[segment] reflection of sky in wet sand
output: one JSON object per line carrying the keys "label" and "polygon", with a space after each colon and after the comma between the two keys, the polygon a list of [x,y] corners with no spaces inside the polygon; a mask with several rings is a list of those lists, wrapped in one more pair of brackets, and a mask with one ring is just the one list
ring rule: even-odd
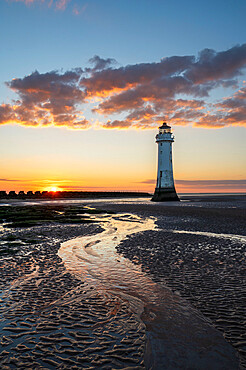
{"label": "reflection of sky in wet sand", "polygon": [[[172,232],[176,233],[180,233],[198,235],[212,237],[223,239],[235,240],[241,242],[245,244],[246,242],[246,236],[241,235],[227,234],[222,234],[207,232],[195,231],[177,230],[172,230]],[[163,228],[163,231],[171,231],[169,230],[164,230]]]}
{"label": "reflection of sky in wet sand", "polygon": [[156,206],[160,208],[165,207],[200,207],[204,208],[216,206],[216,208],[246,208],[246,199],[245,194],[221,193],[200,194],[179,194],[180,202],[160,202],[162,203],[151,202],[151,196],[146,198],[115,198],[81,199],[54,199],[50,200],[46,199],[20,200],[13,199],[5,200],[0,200],[0,206],[17,205],[33,205],[48,204],[46,205],[62,204],[66,205],[77,204],[85,205],[88,204],[88,209],[95,205],[100,206],[103,204],[126,204],[147,205],[151,207]]}
{"label": "reflection of sky in wet sand", "polygon": [[134,215],[123,214],[103,217],[106,222],[101,225],[106,229],[101,234],[77,238],[63,243],[59,251],[59,255],[63,260],[67,269],[88,284],[88,288],[95,287],[100,291],[106,291],[111,294],[116,295],[128,300],[136,314],[141,316],[146,326],[148,339],[146,351],[146,366],[151,366],[155,369],[166,369],[181,368],[194,368],[194,363],[198,369],[214,368],[219,369],[237,369],[237,361],[232,347],[226,343],[222,335],[210,325],[208,321],[198,312],[191,307],[188,303],[165,287],[155,282],[146,274],[141,271],[141,267],[134,264],[117,253],[115,247],[128,235],[138,232],[155,229],[155,218],[142,218]]}

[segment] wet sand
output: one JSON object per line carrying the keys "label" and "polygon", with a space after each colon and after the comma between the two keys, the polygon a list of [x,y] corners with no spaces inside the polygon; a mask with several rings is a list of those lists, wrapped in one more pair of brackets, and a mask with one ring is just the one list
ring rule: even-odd
{"label": "wet sand", "polygon": [[144,326],[139,317],[135,316],[129,306],[128,301],[91,286],[67,271],[58,254],[61,243],[79,236],[93,234],[103,231],[101,227],[95,224],[74,226],[66,225],[46,226],[23,229],[15,229],[5,235],[5,239],[9,235],[25,239],[36,240],[35,244],[22,245],[22,252],[10,257],[1,258],[0,267],[1,296],[0,323],[1,338],[0,343],[0,359],[1,369],[79,369],[83,368],[94,369],[120,368],[127,367],[139,369],[144,368],[143,362],[145,341],[145,333]]}
{"label": "wet sand", "polygon": [[[178,344],[172,341],[171,329],[180,330],[181,322],[165,329],[166,341],[165,363],[153,365],[152,359],[162,355],[164,349],[158,349],[159,340],[150,337],[154,327],[158,331],[161,326],[156,317],[155,307],[141,306],[143,297],[136,297],[131,301],[125,291],[107,288],[78,275],[68,270],[58,255],[61,244],[74,238],[102,233],[103,224],[46,226],[24,229],[13,229],[11,233],[27,239],[39,239],[34,243],[22,244],[22,253],[2,259],[0,263],[1,285],[1,321],[0,364],[3,369],[21,368],[40,369],[75,369],[152,368],[157,369],[194,368],[212,368],[218,359],[216,351],[226,348],[228,360],[215,368],[228,369],[240,368],[236,356],[240,354],[241,368],[245,367],[245,309],[243,305],[245,298],[245,277],[244,262],[245,244],[241,240],[211,236],[180,233],[173,233],[173,230],[185,230],[243,235],[244,210],[227,209],[182,208],[166,206],[126,204],[98,203],[97,207],[119,212],[128,212],[145,217],[156,216],[158,230],[150,230],[131,235],[117,246],[118,252],[132,262],[137,269],[165,291],[167,301],[175,303],[175,308],[186,306],[188,322],[194,321],[192,329],[202,323],[200,330],[209,340],[204,348],[208,348],[214,340],[215,355],[211,357],[211,363],[205,363],[197,367],[196,356],[192,354],[193,364],[183,366],[186,357],[182,358],[182,342],[174,363],[168,361],[173,355],[173,347]],[[222,335],[217,334],[213,326],[217,327],[226,339],[224,345]],[[85,252],[93,259],[94,247]],[[167,314],[163,311],[162,321],[166,323]],[[171,315],[168,325],[173,325],[173,320]]]}
{"label": "wet sand", "polygon": [[217,208],[214,202],[213,208],[187,207],[167,206],[162,204],[140,205],[124,204],[108,207],[119,212],[130,212],[148,216],[153,215],[157,216],[158,231],[148,231],[130,236],[117,247],[117,251],[136,264],[140,265],[143,271],[151,275],[154,281],[169,287],[175,293],[186,299],[194,307],[212,322],[214,326],[221,332],[225,338],[238,352],[241,368],[246,368],[246,275],[246,267],[245,263],[246,249],[245,223],[246,219],[245,209],[225,208]]}

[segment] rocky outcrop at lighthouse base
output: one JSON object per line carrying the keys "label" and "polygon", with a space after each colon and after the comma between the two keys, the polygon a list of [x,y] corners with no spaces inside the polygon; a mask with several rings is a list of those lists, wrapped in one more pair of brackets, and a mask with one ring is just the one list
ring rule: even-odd
{"label": "rocky outcrop at lighthouse base", "polygon": [[180,200],[176,192],[175,188],[157,188],[156,187],[155,192],[151,200],[152,201],[157,202],[176,201],[180,201]]}

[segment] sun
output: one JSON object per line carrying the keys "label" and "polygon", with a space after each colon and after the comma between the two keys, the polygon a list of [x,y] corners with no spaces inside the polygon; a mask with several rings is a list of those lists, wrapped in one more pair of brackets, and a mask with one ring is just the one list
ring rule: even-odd
{"label": "sun", "polygon": [[64,190],[63,189],[57,186],[50,186],[44,189],[49,192],[55,192],[53,193],[60,191]]}

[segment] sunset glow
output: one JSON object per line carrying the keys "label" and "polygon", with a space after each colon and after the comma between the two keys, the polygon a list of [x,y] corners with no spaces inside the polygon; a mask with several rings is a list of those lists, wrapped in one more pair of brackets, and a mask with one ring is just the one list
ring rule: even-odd
{"label": "sunset glow", "polygon": [[61,191],[61,189],[59,189],[56,187],[53,187],[45,189],[48,191],[54,192]]}
{"label": "sunset glow", "polygon": [[[157,150],[155,139],[158,128],[164,120],[171,125],[175,136],[173,152],[174,178],[178,192],[245,192],[246,172],[245,168],[246,86],[246,36],[244,15],[246,11],[245,2],[239,0],[237,7],[218,2],[180,4],[179,12],[173,4],[141,2],[141,9],[133,2],[110,2],[102,7],[100,0],[80,5],[76,0],[51,2],[34,0],[4,1],[0,5],[0,10],[3,15],[2,34],[6,35],[2,42],[6,55],[2,62],[0,90],[1,97],[0,104],[0,190],[31,191],[129,190],[154,192],[156,178]],[[213,8],[215,22],[206,27],[210,18],[209,5]],[[46,25],[41,33],[37,23]],[[17,28],[19,19],[23,19],[22,26]],[[227,27],[235,21],[238,27]],[[216,31],[223,28],[223,36]],[[122,23],[123,14],[128,21]],[[5,33],[10,26],[13,32]],[[62,27],[63,35],[58,31]]]}

